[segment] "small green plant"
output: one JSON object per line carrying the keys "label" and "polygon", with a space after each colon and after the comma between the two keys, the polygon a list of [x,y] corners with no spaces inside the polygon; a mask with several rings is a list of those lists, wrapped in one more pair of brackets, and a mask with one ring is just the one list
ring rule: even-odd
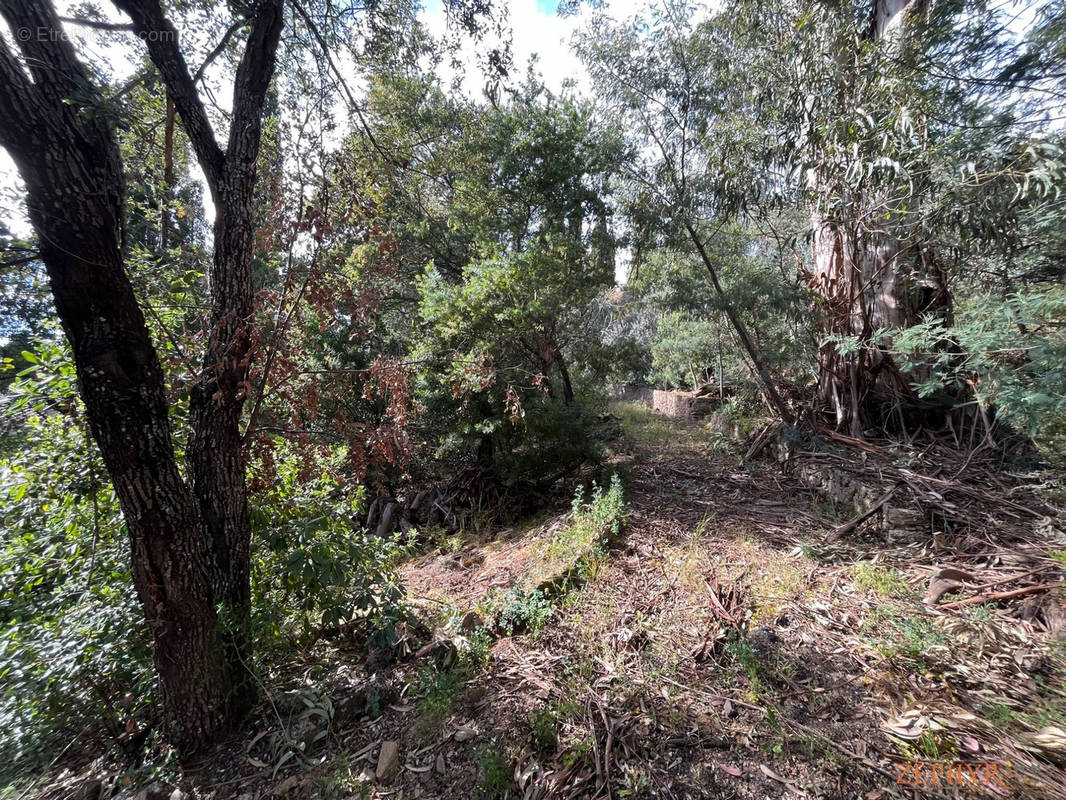
{"label": "small green plant", "polygon": [[592,759],[592,754],[595,747],[595,740],[591,734],[589,734],[577,740],[562,756],[561,760],[564,767],[569,769],[575,766],[588,764]]}
{"label": "small green plant", "polygon": [[358,764],[352,761],[348,753],[342,752],[334,758],[329,768],[318,781],[318,790],[317,797],[323,800],[369,800],[371,785],[358,779]]}
{"label": "small green plant", "polygon": [[899,596],[907,592],[907,585],[898,571],[894,569],[867,562],[856,565],[854,581],[857,587],[868,591],[872,591],[883,597]]}
{"label": "small green plant", "polygon": [[473,671],[480,671],[487,668],[491,657],[492,638],[489,632],[485,627],[479,626],[470,633],[467,638],[468,646],[461,654],[460,658],[462,664],[467,664]]}
{"label": "small green plant", "polygon": [[418,678],[418,689],[425,694],[419,702],[420,724],[426,731],[439,729],[453,712],[466,683],[467,677],[465,671],[458,667],[441,671],[427,664],[420,670]]}
{"label": "small green plant", "polygon": [[477,773],[477,782],[476,787],[477,797],[483,800],[495,800],[506,797],[512,785],[512,777],[511,762],[506,753],[493,740],[487,744],[481,747],[476,751]]}
{"label": "small green plant", "polygon": [[533,741],[538,750],[546,754],[553,754],[558,747],[558,728],[556,716],[551,708],[546,706],[536,710],[530,714],[529,723]]}
{"label": "small green plant", "polygon": [[401,616],[403,593],[394,567],[407,552],[398,539],[383,540],[350,524],[363,502],[361,490],[349,496],[325,468],[320,474],[307,476],[305,462],[296,451],[279,445],[273,462],[276,476],[269,489],[256,496],[250,514],[255,535],[252,568],[253,605],[259,641],[269,642],[283,636],[304,643],[312,641],[324,630],[335,629],[342,623],[359,620],[366,623],[368,634],[383,633]]}
{"label": "small green plant", "polygon": [[504,594],[500,604],[497,624],[508,635],[525,632],[535,634],[541,630],[553,614],[553,605],[542,590],[525,591],[520,587],[510,587]]}
{"label": "small green plant", "polygon": [[981,710],[981,715],[991,724],[997,728],[1004,728],[1015,719],[1015,712],[1007,705],[1003,703],[995,702],[983,706]]}
{"label": "small green plant", "polygon": [[725,649],[743,669],[750,683],[752,694],[758,694],[761,689],[761,670],[755,652],[749,643],[739,636],[726,643]]}

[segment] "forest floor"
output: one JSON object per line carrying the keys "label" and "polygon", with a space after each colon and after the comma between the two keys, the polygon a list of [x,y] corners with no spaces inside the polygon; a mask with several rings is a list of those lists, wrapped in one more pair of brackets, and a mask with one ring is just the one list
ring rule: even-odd
{"label": "forest floor", "polygon": [[[741,462],[741,447],[697,424],[670,420],[632,403],[612,407],[624,433],[607,468],[620,474],[628,507],[627,524],[607,542],[574,535],[567,508],[551,509],[520,527],[449,537],[404,566],[405,584],[425,627],[412,626],[397,660],[345,664],[340,650],[329,673],[308,666],[302,688],[272,702],[275,718],[289,721],[286,743],[296,738],[293,719],[305,721],[305,754],[289,757],[268,728],[234,749],[230,761],[190,765],[178,785],[197,797],[434,798],[695,798],[1066,797],[1066,643],[1062,639],[1066,544],[1045,513],[1022,514],[1022,500],[1003,500],[1012,532],[1005,544],[981,509],[966,510],[975,526],[963,536],[885,537],[865,529],[835,538],[830,534],[853,514],[772,461]],[[936,581],[951,581],[954,594],[940,598]],[[841,462],[866,460],[860,452],[839,451]],[[318,718],[330,721],[322,736],[315,733]],[[952,608],[949,601],[989,599]]]}

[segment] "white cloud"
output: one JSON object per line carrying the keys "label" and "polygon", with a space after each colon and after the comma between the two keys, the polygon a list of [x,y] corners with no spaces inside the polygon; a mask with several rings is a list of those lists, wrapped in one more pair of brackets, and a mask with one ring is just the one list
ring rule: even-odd
{"label": "white cloud", "polygon": [[[550,90],[559,93],[567,80],[573,81],[578,92],[587,93],[591,87],[586,69],[570,46],[573,37],[589,20],[594,12],[588,5],[582,5],[577,14],[562,16],[557,15],[555,0],[511,0],[508,4],[508,25],[511,30],[514,67],[518,78],[524,75],[528,64],[536,57],[535,69]],[[475,97],[481,93],[484,79],[477,66],[476,53],[479,45],[465,36],[459,50],[459,59],[465,66],[463,90]],[[447,16],[440,0],[430,0],[420,16],[432,36],[439,39],[447,33]],[[609,14],[618,19],[630,18],[648,4],[645,0],[614,0],[606,4]],[[454,76],[449,68],[441,76],[448,81]]]}

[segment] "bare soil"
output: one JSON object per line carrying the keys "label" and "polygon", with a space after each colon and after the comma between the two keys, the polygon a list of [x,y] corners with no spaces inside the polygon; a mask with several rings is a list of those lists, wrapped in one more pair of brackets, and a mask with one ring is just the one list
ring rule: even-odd
{"label": "bare soil", "polygon": [[[421,798],[697,798],[1066,797],[1066,647],[1063,638],[1066,543],[1055,512],[1061,488],[1053,481],[995,473],[977,457],[937,472],[919,452],[886,446],[851,447],[839,441],[823,452],[794,455],[784,471],[776,461],[740,462],[745,448],[698,425],[665,419],[634,404],[616,404],[626,434],[609,464],[623,479],[629,512],[623,534],[591,560],[583,549],[579,573],[548,546],[567,530],[568,509],[546,510],[538,519],[504,530],[449,538],[404,567],[405,583],[424,627],[413,624],[395,656],[367,670],[355,652],[332,651],[327,669],[308,658],[305,710],[322,705],[333,722],[304,754],[278,764],[285,748],[270,749],[270,713],[256,734],[185,770],[177,785],[196,797]],[[874,515],[843,536],[834,535],[861,509],[844,507],[800,478],[806,465],[837,462],[890,482],[904,474],[923,515],[934,502],[946,504],[923,530],[893,532]],[[564,576],[536,609],[544,617],[524,632],[475,627],[557,573]],[[397,743],[396,760],[380,780],[375,774],[385,742]],[[448,644],[415,656],[431,631]],[[52,783],[74,792],[88,771]]]}

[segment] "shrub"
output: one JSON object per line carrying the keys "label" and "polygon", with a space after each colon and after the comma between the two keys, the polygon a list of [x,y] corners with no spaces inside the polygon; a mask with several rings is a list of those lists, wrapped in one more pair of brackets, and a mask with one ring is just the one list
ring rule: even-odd
{"label": "shrub", "polygon": [[[404,551],[397,538],[383,541],[355,524],[363,499],[363,489],[349,495],[325,469],[307,474],[315,468],[287,445],[279,444],[274,456],[276,479],[268,489],[253,498],[251,514],[253,529],[253,615],[261,638],[287,637],[305,643],[345,623],[362,622],[368,634],[384,634],[401,613],[402,588],[393,565]],[[343,451],[329,457],[343,460]]]}

